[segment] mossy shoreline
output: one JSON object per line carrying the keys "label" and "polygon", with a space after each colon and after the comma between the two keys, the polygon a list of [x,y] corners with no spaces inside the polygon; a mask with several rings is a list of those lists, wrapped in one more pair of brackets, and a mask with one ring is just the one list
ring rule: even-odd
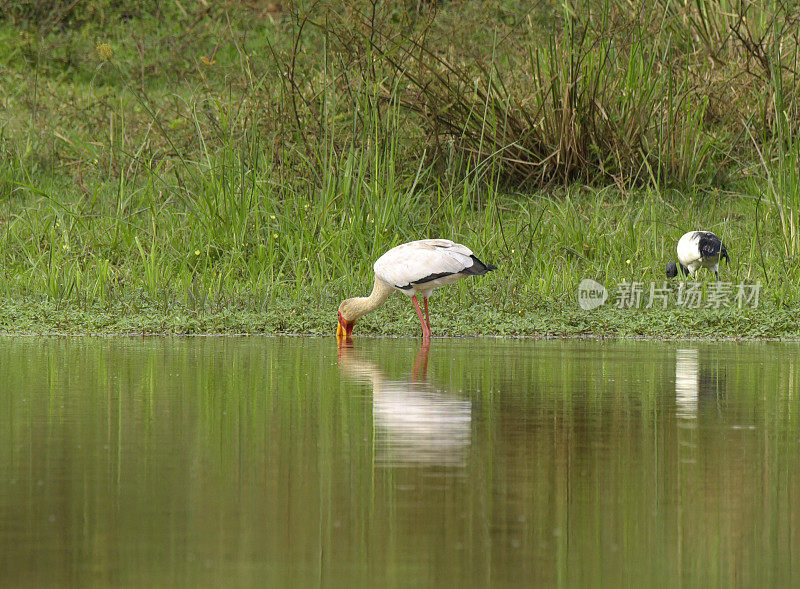
{"label": "mossy shoreline", "polygon": [[[766,306],[757,309],[693,310],[678,309],[654,310],[628,310],[609,307],[588,311],[572,306],[541,305],[523,313],[509,309],[498,309],[482,304],[454,309],[434,302],[432,324],[434,336],[451,337],[568,338],[606,339],[631,338],[654,340],[692,339],[711,340],[781,340],[800,341],[800,324],[793,310]],[[83,308],[60,306],[47,302],[6,301],[0,305],[0,336],[43,335],[56,336],[91,335],[114,336],[269,335],[334,336],[335,330],[335,305],[307,307],[283,303],[268,311],[240,311],[225,309],[199,312],[184,308],[158,309],[146,306],[131,307]],[[419,337],[419,329],[413,309],[402,301],[363,319],[356,325],[355,336]]]}

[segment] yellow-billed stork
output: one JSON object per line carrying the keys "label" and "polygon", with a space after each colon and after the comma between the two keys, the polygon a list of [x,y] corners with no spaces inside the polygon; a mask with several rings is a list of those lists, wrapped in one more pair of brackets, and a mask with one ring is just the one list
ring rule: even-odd
{"label": "yellow-billed stork", "polygon": [[[374,264],[374,285],[370,296],[346,299],[339,305],[337,338],[350,338],[356,319],[376,309],[396,290],[411,298],[422,326],[423,338],[428,339],[431,335],[428,307],[428,298],[435,288],[454,283],[467,276],[485,274],[497,267],[483,263],[465,246],[446,239],[428,239],[410,242],[394,247],[382,255]],[[422,296],[425,313],[424,317],[417,298],[417,294]]]}
{"label": "yellow-billed stork", "polygon": [[[707,231],[691,231],[684,234],[678,242],[676,250],[680,269],[685,275],[689,274],[695,279],[699,268],[710,268],[715,274],[718,281],[719,279],[718,264],[723,257],[730,264],[727,249],[720,239],[714,233]],[[667,265],[666,276],[673,279],[678,273],[678,267],[674,261]]]}

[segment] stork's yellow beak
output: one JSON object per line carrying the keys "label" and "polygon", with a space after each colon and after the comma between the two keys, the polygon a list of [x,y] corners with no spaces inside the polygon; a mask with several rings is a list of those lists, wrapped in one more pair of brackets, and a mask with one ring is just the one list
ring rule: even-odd
{"label": "stork's yellow beak", "polygon": [[350,322],[346,321],[342,316],[341,313],[338,313],[337,338],[340,339],[349,339],[352,333],[354,325],[354,321]]}

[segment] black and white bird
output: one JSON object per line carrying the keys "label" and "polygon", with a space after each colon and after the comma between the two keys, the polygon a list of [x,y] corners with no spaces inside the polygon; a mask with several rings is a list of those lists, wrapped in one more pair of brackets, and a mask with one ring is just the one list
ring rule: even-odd
{"label": "black and white bird", "polygon": [[[381,306],[391,293],[396,290],[410,297],[414,305],[423,330],[423,338],[428,339],[431,335],[427,299],[436,288],[453,283],[467,276],[483,275],[497,267],[493,265],[482,263],[467,246],[445,239],[427,239],[407,243],[394,247],[382,255],[374,264],[374,285],[370,296],[346,299],[339,305],[337,338],[350,338],[355,320]],[[422,295],[425,312],[423,316],[416,294]]]}
{"label": "black and white bird", "polygon": [[714,233],[707,231],[691,231],[684,234],[677,243],[677,250],[678,264],[671,262],[667,267],[666,272],[667,278],[674,278],[678,273],[678,265],[685,275],[690,275],[695,278],[700,268],[710,268],[715,274],[718,281],[719,279],[718,265],[721,259],[725,259],[729,264],[729,257],[725,246],[719,238]]}

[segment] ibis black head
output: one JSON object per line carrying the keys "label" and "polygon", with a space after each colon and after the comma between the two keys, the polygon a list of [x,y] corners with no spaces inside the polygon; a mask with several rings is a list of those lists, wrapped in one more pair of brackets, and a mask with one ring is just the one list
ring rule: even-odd
{"label": "ibis black head", "polygon": [[677,264],[674,262],[670,262],[667,266],[666,270],[666,274],[667,278],[675,278],[677,275]]}
{"label": "ibis black head", "polygon": [[687,268],[682,265],[677,264],[674,262],[672,262],[667,265],[666,272],[666,276],[669,278],[675,278],[678,274],[678,265],[685,276],[689,274],[689,273]]}

